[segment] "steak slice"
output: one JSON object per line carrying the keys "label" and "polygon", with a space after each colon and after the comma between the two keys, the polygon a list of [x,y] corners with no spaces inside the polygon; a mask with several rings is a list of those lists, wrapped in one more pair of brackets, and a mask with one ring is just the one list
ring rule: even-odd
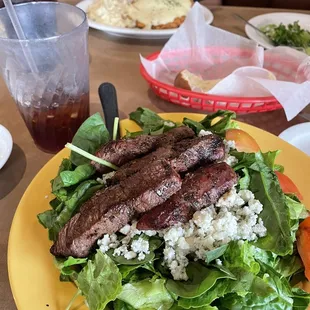
{"label": "steak slice", "polygon": [[222,138],[216,135],[206,135],[208,136],[198,137],[191,139],[183,140],[177,143],[174,147],[175,152],[176,156],[171,159],[171,165],[176,171],[180,173],[185,172],[199,165],[208,163],[212,163],[223,159],[225,155],[225,147]]}
{"label": "steak slice", "polygon": [[133,176],[128,178],[117,185],[97,192],[94,196],[81,207],[80,212],[70,219],[59,233],[58,238],[51,249],[51,253],[56,256],[65,256],[84,257],[88,255],[96,240],[106,233],[110,234],[117,231],[132,219],[135,213],[139,213],[147,211],[165,201],[180,189],[182,182],[179,176],[167,161],[158,161],[146,167]]}
{"label": "steak slice", "polygon": [[161,147],[161,146],[165,147],[173,144],[184,139],[192,138],[195,137],[195,132],[190,128],[186,126],[182,126],[175,128],[161,135],[157,136],[158,138],[158,146]]}
{"label": "steak slice", "polygon": [[175,154],[171,146],[170,146],[165,147],[167,148],[161,147],[154,151],[140,158],[133,160],[129,162],[124,165],[118,170],[115,173],[111,178],[107,180],[108,185],[111,185],[116,184],[129,177],[136,173],[145,167],[159,160],[163,159],[167,159],[167,160]]}
{"label": "steak slice", "polygon": [[221,196],[232,188],[237,182],[237,176],[233,169],[228,165],[224,162],[202,167],[193,173],[187,175],[184,180],[180,191],[179,191],[163,204],[156,207],[143,215],[136,225],[139,230],[158,230],[166,228],[181,222],[188,222],[192,217],[194,212],[202,208],[215,203]]}
{"label": "steak slice", "polygon": [[225,147],[222,138],[216,135],[206,135],[208,136],[198,137],[191,139],[185,139],[178,142],[171,146],[163,147],[159,148],[153,152],[144,156],[141,158],[131,161],[123,166],[116,172],[112,178],[108,180],[108,184],[116,184],[120,181],[136,173],[144,167],[159,159],[168,159],[175,170],[180,173],[187,171],[202,163],[211,163],[223,159],[225,155]]}
{"label": "steak slice", "polygon": [[[161,135],[156,136],[142,135],[135,138],[129,139],[122,139],[114,141],[111,141],[104,145],[96,152],[96,156],[109,162],[117,166],[121,166],[128,162],[132,160],[140,157],[151,152],[157,148],[161,146],[165,146],[187,138],[193,137],[195,134],[193,130],[186,126],[180,126],[182,127],[175,128]],[[95,166],[97,171],[101,173],[109,171],[109,168],[92,161],[91,163]]]}
{"label": "steak slice", "polygon": [[[121,166],[127,162],[150,152],[154,150],[157,146],[158,137],[146,135],[142,135],[132,139],[122,139],[110,141],[102,146],[96,153],[95,155],[100,158],[105,160],[117,166]],[[90,163],[95,167],[98,172],[103,173],[109,171],[111,169],[93,161]]]}

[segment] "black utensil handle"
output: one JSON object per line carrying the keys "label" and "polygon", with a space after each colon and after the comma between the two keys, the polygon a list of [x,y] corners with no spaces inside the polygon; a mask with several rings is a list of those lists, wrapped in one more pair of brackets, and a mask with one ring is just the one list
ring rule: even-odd
{"label": "black utensil handle", "polygon": [[[115,117],[119,117],[118,108],[117,97],[116,90],[113,84],[107,82],[100,85],[98,90],[101,103],[105,119],[106,126],[111,138],[113,137],[113,135],[114,121]],[[117,138],[119,138],[119,127],[118,129],[118,133]]]}

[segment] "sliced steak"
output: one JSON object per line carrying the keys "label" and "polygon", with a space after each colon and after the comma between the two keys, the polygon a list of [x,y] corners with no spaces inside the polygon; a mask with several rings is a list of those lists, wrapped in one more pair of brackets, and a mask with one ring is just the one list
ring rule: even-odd
{"label": "sliced steak", "polygon": [[[110,141],[102,146],[96,153],[96,156],[109,162],[117,166],[121,166],[129,161],[148,153],[152,151],[157,148],[158,139],[156,136],[142,135],[132,139],[122,139]],[[95,166],[97,171],[101,173],[109,171],[110,169],[93,161],[91,163]]]}
{"label": "sliced steak", "polygon": [[175,153],[171,146],[167,146],[166,148],[162,147],[161,147],[154,151],[140,158],[131,161],[122,166],[119,170],[116,171],[112,178],[107,180],[108,185],[111,185],[116,184],[129,177],[136,173],[145,167],[159,160],[164,159],[168,159],[174,156]]}
{"label": "sliced steak", "polygon": [[[96,156],[107,161],[116,165],[117,166],[121,166],[128,162],[132,160],[140,157],[153,151],[159,147],[168,145],[187,138],[193,137],[195,134],[193,130],[186,126],[180,126],[182,127],[175,128],[164,134],[156,136],[142,135],[132,139],[122,139],[114,141],[111,141],[104,145],[96,152]],[[95,162],[92,162],[98,172],[103,173],[109,171],[109,168],[106,167]]]}
{"label": "sliced steak", "polygon": [[175,143],[184,139],[192,138],[195,137],[195,132],[190,128],[186,126],[182,126],[173,129],[163,134],[158,136],[158,145],[159,147],[163,146],[163,147],[174,144]]}
{"label": "sliced steak", "polygon": [[183,140],[177,143],[174,147],[175,152],[176,156],[171,159],[171,164],[174,169],[180,173],[185,172],[199,165],[208,163],[212,163],[223,159],[225,155],[225,147],[222,138],[216,135],[206,135],[208,136],[199,137],[192,139]]}
{"label": "sliced steak", "polygon": [[237,176],[233,169],[224,162],[202,167],[193,173],[187,175],[184,180],[180,191],[179,191],[163,204],[156,207],[144,214],[138,222],[137,227],[140,230],[158,230],[166,228],[181,222],[186,222],[190,220],[194,212],[202,208],[215,203],[221,196],[232,188],[237,182]]}
{"label": "sliced steak", "polygon": [[225,146],[221,137],[214,135],[209,135],[202,137],[198,137],[191,139],[184,139],[170,146],[159,148],[153,152],[138,159],[131,161],[120,168],[108,182],[108,184],[116,184],[120,181],[136,173],[147,165],[148,165],[157,160],[162,159],[169,160],[175,170],[180,173],[185,172],[201,164],[210,163],[223,159],[225,155]]}
{"label": "sliced steak", "polygon": [[87,256],[96,240],[106,233],[110,234],[115,232],[131,220],[134,214],[144,212],[164,202],[181,188],[182,181],[178,175],[168,162],[164,161],[158,161],[146,167],[133,176],[126,179],[117,185],[98,192],[87,202],[83,205],[79,212],[67,223],[59,233],[58,238],[51,249],[51,253],[56,256],[66,256],[83,257]]}

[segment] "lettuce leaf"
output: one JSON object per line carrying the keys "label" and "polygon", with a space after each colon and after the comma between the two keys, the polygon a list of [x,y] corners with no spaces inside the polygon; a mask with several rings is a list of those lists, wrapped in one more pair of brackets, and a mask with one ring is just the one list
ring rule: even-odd
{"label": "lettuce leaf", "polygon": [[129,118],[137,123],[143,130],[139,132],[129,133],[126,134],[126,136],[132,138],[140,134],[143,134],[158,135],[170,130],[178,126],[178,124],[172,121],[163,119],[156,113],[150,110],[150,109],[139,107],[137,110],[129,114]]}
{"label": "lettuce leaf", "polygon": [[255,247],[246,241],[242,242],[234,241],[235,242],[230,242],[228,247],[222,258],[224,266],[228,268],[236,267],[240,267],[247,271],[252,272],[255,276],[260,270],[260,265],[255,260],[254,254],[255,252]]}
{"label": "lettuce leaf", "polygon": [[213,268],[206,267],[201,264],[197,262],[190,262],[186,270],[189,278],[189,280],[185,282],[183,281],[177,281],[170,279],[167,280],[166,286],[169,291],[181,297],[186,298],[192,298],[197,297],[201,295],[208,290],[220,279],[226,278],[231,279],[235,279],[234,275],[228,271],[223,269]]}
{"label": "lettuce leaf", "polygon": [[[223,110],[218,110],[218,111],[212,114],[206,116],[200,123],[208,130],[210,130],[215,133],[221,135],[225,135],[226,130],[233,128],[237,128],[238,126],[236,122],[235,122],[231,120],[236,118],[236,113],[234,112]],[[214,123],[214,119],[218,117],[222,117],[220,120]]]}
{"label": "lettuce leaf", "polygon": [[52,192],[58,191],[59,190],[64,187],[69,187],[77,184],[84,180],[85,180],[91,177],[95,172],[95,167],[89,164],[84,164],[77,167],[76,167],[74,171],[67,170],[61,171],[57,177],[52,181]]}
{"label": "lettuce leaf", "polygon": [[235,275],[235,280],[231,279],[222,279],[217,281],[210,289],[199,296],[194,298],[179,298],[178,303],[179,306],[185,309],[189,309],[201,307],[210,305],[216,300],[228,294],[236,292],[238,296],[245,296],[252,284],[255,278],[255,275],[241,268],[234,267],[229,269]]}
{"label": "lettuce leaf", "polygon": [[150,253],[145,255],[145,257],[143,260],[139,260],[137,257],[132,259],[127,259],[123,256],[115,256],[113,255],[114,251],[114,249],[110,249],[107,253],[113,261],[119,265],[140,265],[140,266],[148,262],[152,262],[154,260],[155,256],[155,255],[154,251],[160,247],[162,245],[163,241],[159,238],[155,236],[149,239],[149,251]]}
{"label": "lettuce leaf", "polygon": [[239,183],[239,187],[242,191],[242,189],[248,189],[250,185],[250,176],[248,168],[245,168],[241,169],[241,170],[243,174],[243,176],[239,178],[238,185]]}
{"label": "lettuce leaf", "polygon": [[286,194],[285,197],[286,204],[289,210],[290,218],[299,220],[304,219],[308,216],[308,212],[306,208],[299,200],[295,195],[290,195]]}
{"label": "lettuce leaf", "polygon": [[135,310],[135,308],[124,302],[118,299],[113,302],[113,310]]}
{"label": "lettuce leaf", "polygon": [[255,248],[255,250],[254,255],[256,260],[265,264],[269,266],[274,269],[277,273],[281,274],[282,277],[289,278],[296,274],[300,272],[304,269],[302,262],[297,252],[292,254],[294,255],[278,256],[270,251],[266,251],[258,248]]}
{"label": "lettuce leaf", "polygon": [[181,310],[185,309],[200,310],[217,310],[219,309],[215,306],[208,305],[195,307],[185,308],[184,308],[176,303],[168,310]]}
{"label": "lettuce leaf", "polygon": [[228,245],[226,244],[227,245],[223,245],[213,250],[208,251],[205,253],[206,257],[206,263],[208,264],[215,260],[216,259],[220,257],[224,254],[227,249]]}
{"label": "lettuce leaf", "polygon": [[156,309],[166,310],[170,309],[174,302],[173,298],[172,298],[165,287],[165,279],[157,279],[154,281],[148,280],[150,279],[146,279],[135,283],[128,283],[124,285],[120,293],[117,298],[128,304],[135,309],[139,309],[158,310]]}
{"label": "lettuce leaf", "polygon": [[[260,249],[247,242],[240,242],[234,241],[229,244],[225,252],[221,258],[224,267],[230,271],[234,275],[235,279],[220,279],[209,289],[198,297],[192,298],[179,298],[178,305],[185,309],[190,309],[210,305],[217,300],[221,305],[220,309],[242,309],[250,307],[251,303],[256,307],[266,299],[267,303],[273,300],[281,299],[278,304],[282,304],[287,299],[291,302],[289,290],[280,298],[275,293],[276,287],[281,288],[282,286],[287,287],[287,280],[278,277],[278,273],[272,269],[276,268],[288,274],[294,272],[298,269],[291,265],[295,261],[282,261],[279,256],[279,260],[276,255]],[[266,272],[276,276],[273,283],[268,284],[267,280],[259,279],[264,277]],[[264,260],[270,265],[271,271],[265,265],[260,259]],[[251,294],[260,294],[257,298],[252,296]],[[270,293],[272,299],[267,299]],[[243,307],[238,308],[239,303]],[[245,299],[245,304],[241,301]],[[262,291],[266,290],[266,294]]]}
{"label": "lettuce leaf", "polygon": [[[108,142],[110,138],[107,130],[102,118],[99,113],[95,113],[83,122],[83,123],[79,128],[72,140],[72,144],[78,147],[91,154],[94,154],[98,150],[100,146]],[[90,162],[90,160],[74,152],[71,152],[70,159],[73,164],[77,166],[85,164]]]}
{"label": "lettuce leaf", "polygon": [[[136,122],[142,129],[142,131],[131,133],[127,132],[126,136],[131,138],[141,134],[147,134],[156,135],[161,134],[174,128],[179,126],[180,124],[167,120],[162,119],[158,114],[146,108],[139,107],[136,111],[130,113],[130,119]],[[217,134],[224,136],[227,129],[234,128],[238,127],[236,122],[231,120],[236,117],[236,113],[229,111],[220,110],[212,114],[208,115],[200,122],[199,122],[186,118],[183,119],[183,124],[189,127],[195,131],[197,136],[201,130],[209,130]],[[213,121],[218,117],[223,117],[216,122]]]}
{"label": "lettuce leaf", "polygon": [[292,288],[293,306],[293,310],[300,310],[307,309],[310,303],[310,294],[306,292],[299,288]]}
{"label": "lettuce leaf", "polygon": [[[196,135],[198,135],[201,130],[207,130],[211,131],[216,134],[224,136],[226,131],[227,130],[233,128],[237,128],[238,126],[236,122],[232,121],[236,116],[237,115],[233,112],[220,110],[212,114],[206,116],[203,120],[199,122],[186,118],[183,119],[183,123],[195,131]],[[218,117],[222,117],[221,119],[216,122],[214,122],[215,118],[217,118]]]}
{"label": "lettuce leaf", "polygon": [[77,278],[78,274],[85,265],[86,265],[88,258],[75,258],[71,256],[67,257],[69,258],[55,258],[54,262],[55,262],[56,267],[60,270],[62,282],[65,277],[69,278],[66,280],[68,281],[75,281]]}
{"label": "lettuce leaf", "polygon": [[104,309],[109,302],[115,300],[122,289],[121,280],[121,275],[117,267],[113,261],[108,256],[98,251],[95,255],[93,260],[88,260],[87,264],[78,275],[76,282],[81,292],[85,296],[90,310],[100,310]]}
{"label": "lettuce leaf", "polygon": [[267,251],[271,251],[278,255],[283,255],[291,254],[293,250],[293,241],[290,232],[290,220],[289,211],[286,205],[285,197],[282,191],[277,177],[273,171],[261,160],[260,153],[255,153],[257,160],[249,169],[251,178],[250,185],[250,190],[255,194],[255,198],[259,200],[263,204],[264,208],[260,215],[268,232],[266,237],[258,239],[255,245]]}
{"label": "lettuce leaf", "polygon": [[183,124],[189,127],[194,131],[197,136],[201,130],[206,130],[206,128],[199,122],[186,118],[183,119]]}
{"label": "lettuce leaf", "polygon": [[91,197],[95,192],[104,186],[100,184],[94,180],[87,180],[78,185],[75,190],[73,190],[69,197],[66,197],[66,200],[62,204],[62,208],[58,208],[58,207],[54,210],[48,210],[44,212],[37,215],[38,220],[44,227],[49,229],[49,236],[50,240],[56,240],[58,233],[63,226],[67,223],[74,214],[78,211],[81,204]]}

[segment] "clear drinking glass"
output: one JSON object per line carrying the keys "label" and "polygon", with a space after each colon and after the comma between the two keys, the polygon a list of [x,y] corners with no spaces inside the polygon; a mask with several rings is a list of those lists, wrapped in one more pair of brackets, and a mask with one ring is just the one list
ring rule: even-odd
{"label": "clear drinking glass", "polygon": [[[88,30],[88,25],[85,13],[77,7],[62,3],[50,2],[31,2],[14,6],[27,40],[18,40],[5,8],[0,9],[0,67],[3,77],[12,96],[15,100],[19,110],[29,130],[36,145],[43,151],[54,153],[63,148],[66,142],[71,142],[73,136],[81,124],[89,115],[89,62],[87,42]],[[34,67],[29,60],[33,59]]]}

